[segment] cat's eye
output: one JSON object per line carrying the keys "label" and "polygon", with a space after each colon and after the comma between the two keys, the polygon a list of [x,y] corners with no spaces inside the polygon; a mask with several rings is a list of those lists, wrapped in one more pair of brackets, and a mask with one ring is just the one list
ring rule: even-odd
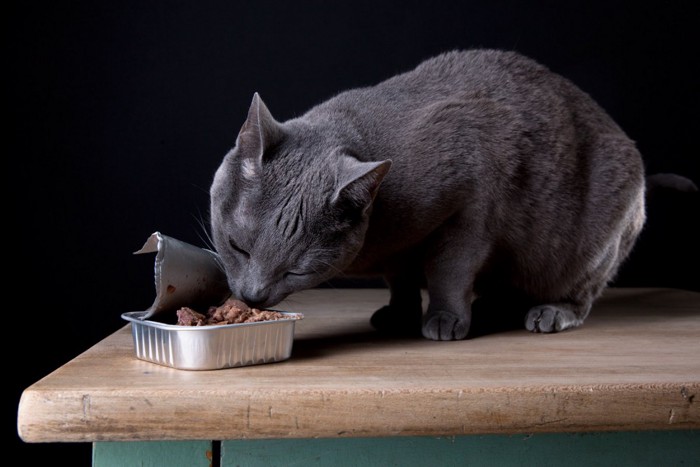
{"label": "cat's eye", "polygon": [[233,240],[233,239],[229,238],[229,244],[233,250],[246,258],[250,258],[250,254],[245,250],[239,247]]}
{"label": "cat's eye", "polygon": [[287,278],[299,278],[311,274],[310,272],[294,271],[288,271],[284,273],[284,277]]}

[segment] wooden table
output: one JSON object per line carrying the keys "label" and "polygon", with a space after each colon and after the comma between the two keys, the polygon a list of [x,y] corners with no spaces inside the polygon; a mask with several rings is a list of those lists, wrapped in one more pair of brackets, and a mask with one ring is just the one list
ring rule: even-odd
{"label": "wooden table", "polygon": [[[371,458],[380,463],[404,455],[402,465],[419,465],[420,453],[430,452],[433,460],[445,455],[458,459],[485,446],[491,455],[523,459],[524,438],[533,449],[539,442],[550,457],[555,444],[567,458],[577,449],[589,456],[599,443],[609,443],[616,437],[643,445],[627,448],[626,456],[637,454],[652,466],[653,455],[644,450],[668,448],[661,459],[671,454],[684,461],[700,459],[700,357],[700,293],[669,289],[609,289],[581,328],[557,334],[532,334],[520,328],[453,342],[436,342],[418,338],[397,338],[377,335],[368,324],[371,313],[389,299],[385,289],[315,289],[295,294],[276,308],[305,313],[305,318],[297,323],[292,358],[279,363],[211,371],[182,371],[135,359],[129,324],[25,390],[18,410],[18,432],[26,442],[94,442],[95,465],[110,465],[116,457],[157,455],[163,461],[169,452],[186,465],[215,456],[214,465],[226,465],[224,453],[237,464],[271,461],[275,451],[283,460],[296,453],[307,457],[314,445],[326,454],[315,458],[342,465],[345,454],[374,448]],[[133,450],[136,441],[142,446],[154,449]]]}

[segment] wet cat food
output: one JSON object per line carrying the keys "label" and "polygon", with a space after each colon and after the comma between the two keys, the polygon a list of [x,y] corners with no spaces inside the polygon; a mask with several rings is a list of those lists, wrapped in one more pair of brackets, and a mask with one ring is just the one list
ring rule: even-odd
{"label": "wet cat food", "polygon": [[235,299],[229,299],[221,305],[209,307],[206,314],[202,314],[191,308],[187,307],[183,307],[177,310],[178,325],[187,326],[221,325],[230,324],[248,323],[264,321],[272,321],[287,318],[290,316],[275,311],[267,310],[260,310],[256,308],[251,308],[242,301]]}

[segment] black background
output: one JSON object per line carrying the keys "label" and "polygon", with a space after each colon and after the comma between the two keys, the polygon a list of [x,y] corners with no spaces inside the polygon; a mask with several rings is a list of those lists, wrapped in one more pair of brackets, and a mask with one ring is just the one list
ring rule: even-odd
{"label": "black background", "polygon": [[[148,1],[86,2],[7,2],[3,32],[6,188],[10,218],[4,234],[10,284],[4,289],[13,309],[6,309],[5,370],[12,393],[3,420],[23,465],[35,465],[43,455],[75,465],[90,465],[90,444],[24,444],[16,434],[16,410],[22,390],[124,325],[120,313],[149,307],[155,296],[152,271],[153,255],[132,256],[154,230],[203,247],[207,222],[208,190],[215,169],[234,142],[254,92],[258,90],[278,121],[292,118],[343,89],[373,84],[415,66],[423,59],[454,48],[487,47],[519,50],[567,77],[591,94],[639,145],[649,173],[676,172],[700,182],[698,135],[697,23],[689,2],[541,1],[374,1],[330,2],[170,2]],[[615,285],[698,289],[698,194],[658,193],[649,201],[647,227]]]}

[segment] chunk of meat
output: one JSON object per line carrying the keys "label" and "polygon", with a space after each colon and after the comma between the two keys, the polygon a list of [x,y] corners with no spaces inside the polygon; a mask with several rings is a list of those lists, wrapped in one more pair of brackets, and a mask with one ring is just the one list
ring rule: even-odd
{"label": "chunk of meat", "polygon": [[176,324],[186,326],[198,326],[205,325],[207,320],[206,316],[188,307],[184,307],[177,310],[177,316],[178,320]]}

